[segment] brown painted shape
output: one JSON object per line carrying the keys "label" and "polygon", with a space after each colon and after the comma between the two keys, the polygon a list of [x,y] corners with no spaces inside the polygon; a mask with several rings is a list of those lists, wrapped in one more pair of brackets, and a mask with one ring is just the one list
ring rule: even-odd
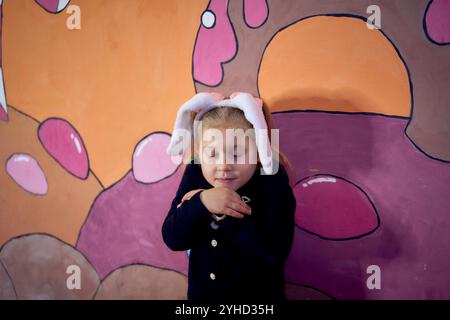
{"label": "brown painted shape", "polygon": [[[407,1],[401,0],[380,0],[375,3],[381,8],[381,30],[393,43],[408,66],[414,94],[414,103],[412,117],[406,132],[415,144],[430,156],[450,162],[450,92],[447,88],[450,81],[450,46],[437,46],[428,40],[423,30],[422,20],[428,0]],[[278,30],[298,20],[315,15],[336,14],[349,14],[368,18],[367,8],[374,3],[370,0],[351,0],[345,1],[323,0],[305,0],[299,1],[291,0],[281,1],[269,0],[269,18],[263,26],[257,29],[251,29],[246,27],[243,21],[242,8],[242,0],[229,2],[229,12],[238,40],[238,53],[234,60],[224,65],[224,80],[218,87],[212,88],[196,83],[196,91],[217,91],[228,94],[234,91],[247,91],[255,95],[259,95],[257,82],[259,65],[263,55],[264,49],[271,38]]]}
{"label": "brown painted shape", "polygon": [[0,300],[16,300],[17,298],[15,293],[13,284],[10,278],[2,264],[0,262]]}
{"label": "brown painted shape", "polygon": [[[52,234],[58,238],[73,245],[76,243],[79,231],[95,198],[102,188],[98,181],[91,173],[86,180],[81,180],[70,174],[53,159],[45,150],[39,140],[37,134],[38,122],[18,111],[13,107],[9,106],[9,122],[0,121],[0,134],[2,141],[0,145],[0,162],[3,166],[0,170],[0,245],[11,238],[22,234],[39,232]],[[27,153],[34,157],[44,172],[48,185],[47,195],[39,196],[27,192],[14,181],[6,172],[6,161],[14,153]]]}
{"label": "brown painted shape", "polygon": [[136,299],[161,300],[187,300],[187,277],[180,273],[170,270],[161,269],[144,265],[130,265],[114,271],[103,280],[94,299],[97,300],[114,300],[121,299],[132,300]]}
{"label": "brown painted shape", "polygon": [[[16,290],[17,295],[19,299],[40,299],[91,299],[96,291],[100,282],[97,274],[93,268],[83,255],[72,247],[51,236],[42,234],[33,234],[13,239],[5,244],[0,253],[0,260],[7,270]],[[67,284],[67,279],[72,275],[65,272],[70,265],[77,265],[80,269],[81,289],[68,289]]]}
{"label": "brown painted shape", "polygon": [[332,300],[333,298],[323,293],[318,290],[312,288],[299,285],[291,283],[286,283],[285,288],[286,295],[288,300]]}

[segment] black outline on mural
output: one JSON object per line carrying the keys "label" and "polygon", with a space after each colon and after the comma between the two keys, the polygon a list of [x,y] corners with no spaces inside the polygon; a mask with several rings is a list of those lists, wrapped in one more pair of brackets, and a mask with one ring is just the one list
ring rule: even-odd
{"label": "black outline on mural", "polygon": [[[10,105],[8,105],[8,109],[13,109],[17,112],[28,118],[29,118],[37,123],[37,128],[36,130],[37,138],[43,148],[45,152],[47,154],[53,159],[56,160],[51,154],[50,155],[45,147],[43,147],[42,143],[39,138],[38,133],[40,126],[42,123],[40,121],[24,112]],[[91,170],[89,161],[89,157],[87,153],[87,149],[85,148],[88,160],[88,174],[86,178],[82,179],[76,176],[71,173],[66,169],[57,161],[60,166],[71,175],[75,177],[76,179],[81,180],[88,180],[89,176],[90,172],[95,178],[100,185],[103,190],[105,188],[103,184],[99,178],[96,175],[93,170]],[[65,120],[77,133],[80,137],[83,140],[81,136],[74,126],[69,122]],[[84,142],[82,141],[84,148]],[[58,118],[56,119],[60,119],[62,118]]]}
{"label": "black outline on mural", "polygon": [[[206,28],[207,29],[213,29],[215,27],[216,23],[216,14],[211,10],[206,9],[201,13],[200,18],[200,25]],[[214,17],[214,21],[212,26],[211,27],[207,27],[203,25],[203,19],[202,21],[203,15],[207,12],[208,12],[212,13]]]}
{"label": "black outline on mural", "polygon": [[[411,103],[410,104],[410,114],[408,118],[409,120],[404,129],[404,134],[417,150],[428,158],[434,160],[445,163],[450,163],[450,160],[445,160],[434,157],[428,154],[424,151],[411,139],[407,133],[407,129],[409,126],[413,118],[414,110],[414,94],[413,83],[411,77],[411,73],[407,64],[400,51],[393,41],[390,39],[382,29],[376,29],[385,37],[392,46],[396,52],[403,64],[407,73],[409,85]],[[259,81],[259,77],[261,65],[266,51],[268,47],[277,34],[295,24],[307,19],[324,16],[327,17],[341,17],[352,18],[362,20],[366,23],[366,18],[355,14],[333,13],[326,14],[320,14],[303,17],[292,22],[281,28],[273,34],[266,44],[262,52],[261,58],[258,66],[257,75],[258,75],[257,82],[257,93],[260,98]],[[349,112],[345,112],[349,114],[354,114]]]}
{"label": "black outline on mural", "polygon": [[[21,188],[21,189],[34,196],[42,197],[47,195],[49,192],[50,186],[46,175],[45,172],[39,162],[35,157],[30,154],[26,152],[14,152],[6,159],[5,164],[5,171],[8,175],[14,182],[15,184]],[[9,161],[14,155],[25,155],[30,157],[34,160],[43,174],[47,187],[47,192],[43,194],[38,194],[27,190],[22,186],[8,173],[6,168],[7,164]]]}
{"label": "black outline on mural", "polygon": [[158,271],[170,271],[178,274],[185,277],[187,282],[188,278],[189,277],[185,274],[176,270],[157,266],[143,263],[130,263],[132,264],[127,264],[116,268],[116,269],[112,270],[106,274],[104,278],[100,280],[99,286],[98,287],[92,299],[93,300],[94,300],[98,293],[98,291],[105,280],[111,275],[117,271],[121,271],[121,269],[124,269],[128,267],[137,266],[147,267],[151,268],[158,269]]}
{"label": "black outline on mural", "polygon": [[[36,131],[37,137],[42,146],[48,155],[49,155],[66,171],[71,175],[78,179],[83,180],[87,180],[89,176],[90,170],[90,164],[89,155],[86,147],[85,146],[82,136],[74,126],[68,121],[63,118],[55,117],[50,117],[39,123],[38,127]],[[76,133],[80,138],[81,142],[83,148],[86,153],[87,160],[87,164],[88,168],[86,177],[80,177],[71,172],[54,157],[47,149],[42,141],[39,136],[39,132],[43,124],[50,120],[60,120],[68,124]]]}
{"label": "black outline on mural", "polygon": [[373,233],[380,227],[381,223],[377,208],[376,207],[373,200],[369,194],[365,192],[362,188],[355,183],[346,178],[331,174],[327,173],[319,173],[309,176],[305,177],[295,183],[293,189],[295,189],[299,183],[300,185],[304,181],[310,179],[314,177],[323,176],[327,176],[343,180],[348,183],[349,183],[355,187],[365,195],[374,210],[377,221],[377,224],[375,228],[368,232],[360,235],[346,238],[331,238],[320,235],[316,233],[303,228],[296,224],[295,224],[297,228],[304,231],[309,234],[314,235],[322,239],[332,241],[343,241],[359,239],[363,237],[367,236]]}
{"label": "black outline on mural", "polygon": [[131,171],[131,173],[135,181],[140,184],[144,185],[148,185],[157,183],[162,181],[174,175],[182,165],[184,163],[182,162],[177,166],[176,166],[175,170],[166,176],[163,177],[158,180],[153,181],[148,183],[137,180],[134,174],[133,165],[133,158],[136,151],[137,146],[143,141],[152,135],[157,134],[164,134],[169,136],[169,137],[173,136],[171,134],[164,131],[154,131],[140,139],[136,144],[133,150],[131,160],[131,169],[128,170],[126,175],[119,180],[121,180],[126,177],[127,173]]}
{"label": "black outline on mural", "polygon": [[[37,139],[41,145],[45,152],[47,154],[53,159],[66,171],[72,176],[77,179],[80,180],[88,180],[89,176],[89,174],[92,174],[103,189],[106,187],[103,184],[97,176],[94,171],[91,170],[88,151],[84,145],[83,138],[75,127],[68,121],[62,118],[53,117],[45,119],[45,120],[41,122],[32,116],[8,104],[8,108],[14,109],[17,112],[30,119],[35,121],[37,123],[36,134]],[[84,179],[77,176],[73,174],[69,171],[51,155],[43,145],[41,139],[39,139],[39,129],[42,123],[47,120],[52,118],[53,119],[60,119],[66,121],[75,131],[81,139],[86,152],[88,163],[88,175]],[[45,175],[45,170],[44,173]]]}
{"label": "black outline on mural", "polygon": [[[0,268],[4,270],[10,282],[13,289],[13,290],[16,300],[19,299],[18,296],[16,288],[14,283],[6,267],[3,263],[1,259],[0,260]],[[0,248],[0,252],[1,254],[1,250]]]}
{"label": "black outline on mural", "polygon": [[410,118],[408,117],[401,116],[395,115],[387,115],[378,113],[364,112],[349,112],[333,110],[326,110],[306,109],[289,109],[291,110],[276,111],[272,112],[272,115],[278,114],[289,113],[324,113],[342,115],[346,115],[350,116],[355,115],[359,115],[376,116],[403,120],[407,120]]}
{"label": "black outline on mural", "polygon": [[[38,5],[44,10],[48,13],[53,14],[58,14],[64,11],[69,5],[71,1],[72,0],[69,0],[65,7],[60,10],[61,11],[55,11],[57,12],[50,11],[39,3],[39,2],[36,1],[38,0],[34,0],[34,2]],[[59,4],[59,0],[58,1],[58,6]]]}
{"label": "black outline on mural", "polygon": [[[140,182],[135,179],[131,169],[127,170],[124,175],[109,186],[100,191],[95,197],[89,207],[88,212],[84,220],[79,229],[77,237],[75,244],[75,247],[78,247],[79,241],[84,228],[92,213],[93,206],[95,205],[98,199],[102,194],[121,182],[131,173],[135,182],[140,184],[146,186],[154,184],[155,183],[146,183]],[[180,164],[173,173],[166,177],[164,180],[176,174],[181,166],[183,165],[181,164]],[[166,133],[162,131],[161,131],[161,133]],[[158,180],[159,183],[162,180]]]}
{"label": "black outline on mural", "polygon": [[439,46],[443,46],[450,45],[450,42],[445,42],[443,43],[437,42],[430,37],[426,23],[426,18],[429,8],[434,0],[430,0],[426,7],[423,17],[422,21],[423,29],[425,35],[428,40],[432,43]]}
{"label": "black outline on mural", "polygon": [[242,3],[242,17],[245,25],[250,29],[258,29],[264,25],[267,21],[270,15],[270,9],[267,0],[260,0],[265,2],[267,10],[267,14],[266,17],[263,22],[259,25],[255,27],[250,26],[247,22],[246,18],[245,17],[245,4],[247,0],[243,0]]}
{"label": "black outline on mural", "polygon": [[[96,275],[99,281],[99,286],[101,281],[101,280],[97,271],[94,266],[91,262],[84,254],[84,253],[79,250],[71,244],[61,239],[54,235],[44,232],[33,232],[29,233],[26,233],[15,236],[9,239],[0,246],[0,261],[4,267],[6,271],[8,271],[6,266],[3,263],[1,258],[1,254],[5,246],[11,242],[18,239],[27,237],[32,236],[46,236],[54,239],[55,240],[60,242],[65,245],[70,247],[82,257],[87,263],[92,270]],[[11,277],[11,280],[14,286],[14,283]],[[16,293],[16,295],[19,300],[19,297]],[[92,295],[91,299],[94,297]]]}
{"label": "black outline on mural", "polygon": [[[290,281],[285,281],[285,285],[287,284],[293,286],[301,287],[309,289],[311,289],[314,291],[316,291],[326,296],[332,300],[338,300],[337,298],[318,288],[310,285],[302,284]],[[299,299],[293,299],[290,301],[297,300],[301,300]],[[316,299],[311,299],[314,300],[318,300]]]}
{"label": "black outline on mural", "polygon": [[[236,32],[228,11],[228,6],[229,0],[225,0],[227,1],[227,17],[230,23],[233,33],[236,45],[236,49],[234,54],[230,59],[225,61],[219,62],[220,63],[221,71],[222,69],[221,79],[218,84],[214,85],[209,85],[200,81],[195,79],[194,74],[195,65],[194,64],[194,56],[197,45],[198,37],[200,31],[202,27],[202,26],[201,22],[197,31],[194,43],[194,45],[191,57],[192,64],[191,65],[191,74],[194,86],[194,92],[196,92],[195,84],[198,83],[208,87],[213,88],[220,86],[222,84],[224,77],[224,69],[223,65],[235,59],[239,51],[239,44]],[[209,7],[212,0],[209,0],[207,7],[203,12],[207,10],[210,11]],[[210,30],[211,28],[207,29]]]}

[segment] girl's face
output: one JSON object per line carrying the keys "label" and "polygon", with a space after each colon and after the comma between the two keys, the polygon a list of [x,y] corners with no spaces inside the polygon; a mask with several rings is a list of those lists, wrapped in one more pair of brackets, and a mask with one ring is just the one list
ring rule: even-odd
{"label": "girl's face", "polygon": [[[249,136],[239,139],[235,136],[227,136],[225,129],[214,129],[212,134],[208,129],[200,141],[200,160],[202,172],[205,178],[212,186],[217,187],[224,186],[233,190],[237,190],[248,182],[253,175],[257,167],[257,149],[253,138]],[[239,134],[239,131],[228,131],[233,133]],[[223,138],[216,138],[219,134]],[[246,130],[242,129],[241,133]]]}

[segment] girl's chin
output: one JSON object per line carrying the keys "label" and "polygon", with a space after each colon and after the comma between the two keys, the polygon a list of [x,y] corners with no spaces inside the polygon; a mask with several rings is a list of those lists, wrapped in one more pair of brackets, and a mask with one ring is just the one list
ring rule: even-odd
{"label": "girl's chin", "polygon": [[237,180],[223,181],[215,180],[214,185],[216,187],[227,187],[234,190],[236,190],[240,187],[236,187],[238,183],[238,181]]}

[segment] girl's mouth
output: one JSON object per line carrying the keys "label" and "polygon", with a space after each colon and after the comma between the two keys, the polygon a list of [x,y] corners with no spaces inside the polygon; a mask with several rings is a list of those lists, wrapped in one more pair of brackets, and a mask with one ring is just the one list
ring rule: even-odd
{"label": "girl's mouth", "polygon": [[230,183],[234,180],[236,179],[234,178],[216,178],[216,180],[220,182],[225,184]]}

